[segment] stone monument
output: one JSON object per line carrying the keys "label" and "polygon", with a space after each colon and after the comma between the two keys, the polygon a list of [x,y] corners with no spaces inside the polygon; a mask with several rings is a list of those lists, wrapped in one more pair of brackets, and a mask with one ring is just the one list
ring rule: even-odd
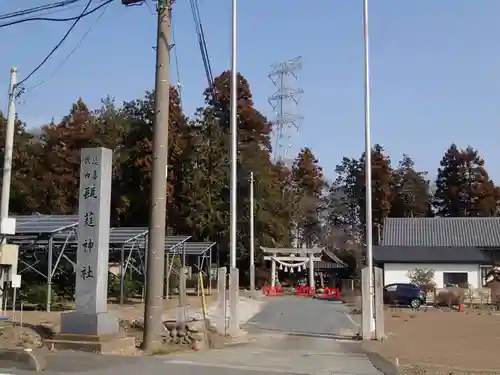
{"label": "stone monument", "polygon": [[[79,340],[96,344],[100,343],[102,337],[113,337],[120,331],[117,317],[107,311],[108,271],[110,219],[112,165],[112,151],[104,148],[87,148],[81,150],[78,239],[76,274],[75,303],[76,307],[75,311],[61,314],[61,335],[53,340],[52,347],[54,343],[64,340],[73,342]],[[75,346],[65,347],[72,350]]]}

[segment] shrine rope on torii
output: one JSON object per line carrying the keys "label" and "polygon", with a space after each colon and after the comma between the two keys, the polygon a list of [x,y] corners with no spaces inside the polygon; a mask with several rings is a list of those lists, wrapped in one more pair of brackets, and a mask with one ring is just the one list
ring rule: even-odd
{"label": "shrine rope on torii", "polygon": [[307,266],[309,279],[309,287],[313,289],[315,288],[314,274],[314,261],[321,261],[321,257],[319,255],[323,252],[323,248],[269,248],[260,246],[264,254],[264,260],[271,260],[271,287],[276,287],[276,264],[279,264],[279,268],[292,273],[295,271],[299,272]]}

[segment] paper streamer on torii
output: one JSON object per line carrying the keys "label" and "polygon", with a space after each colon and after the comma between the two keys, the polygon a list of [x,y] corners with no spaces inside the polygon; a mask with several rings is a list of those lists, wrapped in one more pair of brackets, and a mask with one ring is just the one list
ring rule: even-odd
{"label": "paper streamer on torii", "polygon": [[294,269],[296,268],[299,273],[301,270],[306,268],[306,264],[309,263],[309,259],[299,263],[290,263],[282,261],[275,257],[271,257],[273,258],[271,259],[279,264],[279,268],[280,270],[284,270],[286,272],[294,273]]}

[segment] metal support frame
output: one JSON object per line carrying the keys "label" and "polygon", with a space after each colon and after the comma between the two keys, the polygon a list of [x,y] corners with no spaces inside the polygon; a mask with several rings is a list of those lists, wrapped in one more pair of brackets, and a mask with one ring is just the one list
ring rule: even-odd
{"label": "metal support frame", "polygon": [[[212,295],[211,269],[212,261],[212,249],[215,244],[214,243],[205,251],[200,255],[197,256],[197,266],[196,264],[197,271],[202,273],[202,276],[208,276],[208,295]],[[197,293],[198,297],[200,294],[200,288],[198,285]],[[206,271],[204,270],[206,265]],[[208,260],[208,262],[205,261]]]}
{"label": "metal support frame", "polygon": [[[38,235],[29,235],[7,236],[7,240],[19,245],[19,264],[23,266],[18,270],[18,275],[30,270],[33,271],[43,277],[46,281],[47,288],[46,311],[50,313],[52,302],[52,280],[57,271],[60,270],[60,266],[62,259],[68,260],[74,270],[75,264],[65,255],[65,251],[70,244],[71,238],[76,233],[74,224],[69,227],[63,227],[54,232],[48,233],[41,233]],[[43,252],[47,259],[47,268],[45,271],[35,267],[40,262],[38,253]],[[65,241],[57,243],[54,238],[58,236]],[[55,263],[53,257],[56,256]],[[26,259],[31,257],[33,260]]]}
{"label": "metal support frame", "polygon": [[209,295],[213,294],[212,293],[211,271],[212,259],[212,250],[216,243],[213,243],[199,253],[193,254],[189,254],[186,248],[191,244],[186,242],[181,245],[167,251],[166,254],[166,283],[164,299],[170,299],[169,283],[170,277],[173,274],[180,275],[173,267],[175,259],[178,255],[181,259],[181,268],[184,268],[188,265],[189,257],[196,257],[196,263],[194,266],[198,272],[202,272],[203,275],[208,275],[209,279],[208,287]]}
{"label": "metal support frame", "polygon": [[[76,268],[77,236],[77,229],[78,221],[71,216],[30,215],[19,218],[32,222],[36,221],[39,226],[39,221],[48,220],[52,217],[56,219],[62,219],[72,224],[55,229],[53,224],[50,231],[44,231],[43,223],[37,230],[19,231],[15,236],[5,236],[8,242],[19,245],[19,274],[33,272],[44,278],[47,283],[47,291],[46,310],[50,312],[52,303],[52,282],[54,275],[59,272],[74,273]],[[111,228],[110,257],[112,263],[119,263],[120,271],[120,302],[123,303],[125,298],[125,282],[128,270],[130,277],[135,273],[144,278],[144,288],[147,288],[145,275],[147,267],[147,228],[122,228]],[[175,236],[166,238],[166,254],[165,261],[168,272],[167,281],[172,272],[174,260],[177,256],[181,257],[182,267],[185,267],[191,256],[196,256],[197,261],[195,266],[199,272],[211,276],[212,254],[212,249],[215,243],[187,243],[191,236]],[[203,245],[210,244],[197,253],[190,253],[189,246]],[[47,262],[47,267],[42,269],[40,265],[43,257]],[[136,234],[128,237],[127,230]],[[211,281],[208,286],[211,295]],[[115,232],[115,239],[112,238]],[[71,266],[69,270],[67,264]],[[179,242],[169,243],[173,241]]]}
{"label": "metal support frame", "polygon": [[[57,272],[68,272],[63,265],[70,263],[73,274],[75,272],[77,243],[77,224],[70,227],[65,227],[53,232],[26,235],[22,234],[7,237],[7,241],[19,245],[19,260],[20,268],[18,273],[35,272],[47,281],[47,293],[46,310],[50,312],[52,301],[52,279]],[[120,263],[120,302],[124,303],[124,284],[128,269],[131,275],[135,272],[143,276],[145,284],[145,273],[147,261],[147,231],[131,237],[120,243],[110,243],[110,258],[114,259],[119,253]],[[41,257],[46,257],[47,263],[47,270],[36,266],[41,262]]]}

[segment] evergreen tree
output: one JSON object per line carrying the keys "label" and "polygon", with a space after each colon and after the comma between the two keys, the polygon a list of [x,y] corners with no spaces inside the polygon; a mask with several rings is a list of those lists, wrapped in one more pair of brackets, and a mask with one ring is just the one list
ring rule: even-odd
{"label": "evergreen tree", "polygon": [[431,202],[430,191],[428,182],[426,178],[427,173],[417,171],[413,161],[408,155],[404,155],[393,174],[393,198],[391,212],[391,217],[425,217],[429,215],[429,206]]}
{"label": "evergreen tree", "polygon": [[304,245],[309,248],[320,242],[322,237],[321,232],[322,224],[320,218],[321,202],[323,191],[326,185],[323,175],[322,169],[319,165],[318,160],[309,148],[304,148],[299,153],[294,162],[292,169],[292,179],[295,193],[296,213],[297,238],[299,245]]}
{"label": "evergreen tree", "polygon": [[[372,199],[373,236],[377,241],[381,232],[384,219],[390,215],[392,204],[392,197],[393,177],[390,162],[390,158],[384,154],[384,148],[377,144],[373,147],[371,155]],[[364,227],[366,222],[365,205],[366,200],[365,197],[366,186],[365,181],[365,155],[363,154],[359,160],[344,158],[342,163],[337,166],[337,185],[347,196],[351,200],[350,204],[354,210],[358,213],[360,223]]]}
{"label": "evergreen tree", "polygon": [[39,156],[41,167],[36,173],[37,195],[40,199],[38,212],[49,214],[76,214],[78,210],[78,197],[80,161],[80,149],[99,146],[98,139],[98,132],[95,126],[91,126],[92,113],[81,98],[73,104],[69,114],[63,118],[58,124],[52,123],[43,127],[40,137],[40,143],[41,147]]}
{"label": "evergreen tree", "polygon": [[337,177],[330,189],[329,200],[329,205],[332,206],[329,210],[329,220],[330,224],[336,227],[345,228],[350,231],[363,232],[361,216],[363,215],[360,204],[362,200],[364,183],[360,177],[364,167],[358,159],[344,157],[341,163],[337,165],[335,170]]}
{"label": "evergreen tree", "polygon": [[441,161],[436,182],[436,191],[434,197],[434,205],[439,216],[459,217],[472,216],[492,216],[497,214],[497,203],[499,198],[498,190],[489,177],[487,172],[484,167],[484,160],[479,156],[478,151],[470,147],[462,151],[453,143],[446,152]]}

